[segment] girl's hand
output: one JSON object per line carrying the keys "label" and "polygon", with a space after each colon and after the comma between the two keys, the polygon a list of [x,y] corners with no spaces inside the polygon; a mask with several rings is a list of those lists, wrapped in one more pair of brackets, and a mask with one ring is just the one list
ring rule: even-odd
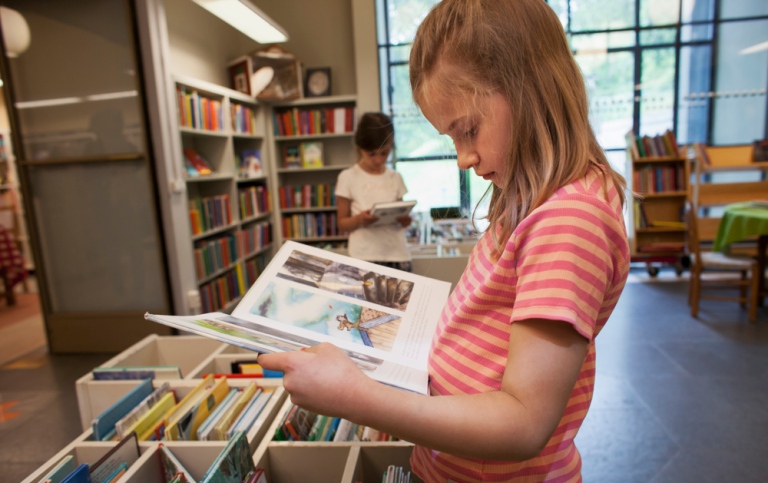
{"label": "girl's hand", "polygon": [[371,217],[370,210],[365,210],[367,211],[360,212],[357,216],[359,223],[358,227],[365,227],[375,222],[380,218],[372,216]]}
{"label": "girl's hand", "polygon": [[362,394],[370,383],[377,383],[366,376],[346,354],[332,344],[323,343],[302,351],[298,351],[268,354],[261,354],[258,358],[258,363],[265,369],[284,372],[283,385],[290,395],[293,403],[311,411],[328,416],[348,418],[356,410],[360,409],[356,403],[360,398],[356,396]]}
{"label": "girl's hand", "polygon": [[396,219],[404,229],[410,226],[412,222],[412,217],[408,215],[405,215],[401,216],[396,218]]}

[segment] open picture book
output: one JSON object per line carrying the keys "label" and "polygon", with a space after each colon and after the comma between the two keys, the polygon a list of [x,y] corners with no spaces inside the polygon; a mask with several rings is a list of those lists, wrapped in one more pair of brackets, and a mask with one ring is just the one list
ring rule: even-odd
{"label": "open picture book", "polygon": [[373,204],[370,215],[378,218],[378,220],[369,226],[378,226],[398,223],[397,218],[403,216],[408,215],[416,204],[416,201],[392,201],[394,202],[379,203]]}
{"label": "open picture book", "polygon": [[450,283],[392,269],[287,240],[229,316],[219,312],[188,316],[145,314],[146,319],[184,331],[208,337],[261,353],[297,350],[324,342],[332,343],[346,352],[368,376],[385,384],[421,394],[428,394],[427,357],[439,317],[450,291]]}

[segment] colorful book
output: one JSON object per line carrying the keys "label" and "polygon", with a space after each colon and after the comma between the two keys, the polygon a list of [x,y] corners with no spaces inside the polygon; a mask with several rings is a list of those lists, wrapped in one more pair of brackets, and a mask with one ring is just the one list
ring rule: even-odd
{"label": "colorful book", "polygon": [[92,483],[93,480],[91,479],[89,465],[86,463],[82,463],[72,472],[63,479],[61,483]]}
{"label": "colorful book", "polygon": [[301,165],[302,168],[318,168],[324,166],[323,153],[323,144],[319,142],[305,142],[300,144],[299,149],[300,149]]}
{"label": "colorful book", "polygon": [[101,458],[96,462],[90,466],[90,476],[94,483],[107,483],[113,481],[128,469],[128,467],[138,460],[140,453],[136,433],[132,433],[123,439],[111,449]]}
{"label": "colorful book", "polygon": [[115,430],[117,439],[120,440],[125,437],[141,418],[168,393],[171,392],[169,383],[165,382],[137,405],[127,414],[115,423]]}
{"label": "colorful book", "polygon": [[[214,378],[209,375],[177,404],[164,418],[166,422],[165,439],[170,440],[181,440],[180,431],[178,426],[182,418],[185,418],[190,412],[208,392],[214,386],[215,382]],[[189,421],[185,420],[184,422],[188,427]]]}
{"label": "colorful book", "polygon": [[225,413],[227,409],[233,405],[236,402],[239,391],[235,388],[231,388],[227,395],[217,406],[200,426],[197,430],[197,439],[200,441],[207,441],[209,436],[215,425]]}
{"label": "colorful book", "polygon": [[239,431],[249,431],[272,396],[272,391],[262,391],[261,393],[255,396],[250,404],[246,408],[227,433],[227,439],[231,438],[233,434]]}
{"label": "colorful book", "polygon": [[67,455],[58,462],[54,468],[45,475],[41,481],[48,483],[61,483],[66,476],[75,471],[76,467],[75,458],[71,455]]}
{"label": "colorful book", "polygon": [[242,483],[248,474],[255,470],[255,467],[245,432],[237,432],[231,439],[202,478],[200,483]]}
{"label": "colorful book", "polygon": [[177,419],[174,424],[170,424],[166,427],[165,436],[167,440],[197,440],[197,430],[214,409],[226,396],[230,392],[226,378],[220,378],[215,381],[212,387],[200,394],[200,396],[192,401],[184,414]]}
{"label": "colorful book", "polygon": [[94,380],[133,380],[150,379],[173,380],[182,378],[179,366],[116,366],[114,367],[98,367],[93,369],[92,373]]}
{"label": "colorful book", "polygon": [[158,424],[162,421],[164,417],[174,406],[176,402],[174,393],[169,392],[162,397],[142,418],[140,418],[132,429],[139,436],[139,440],[146,441],[155,439],[155,435],[154,431]]}
{"label": "colorful book", "polygon": [[92,421],[93,437],[97,441],[113,439],[115,435],[115,426],[118,421],[126,415],[153,392],[152,379],[145,379],[115,403],[97,417]]}
{"label": "colorful book", "polygon": [[223,440],[227,439],[227,432],[253,398],[264,390],[254,383],[250,383],[239,395],[231,407],[226,410],[220,419],[216,423],[212,431],[211,439],[218,440]]}
{"label": "colorful book", "polygon": [[194,167],[197,171],[200,176],[206,176],[212,174],[212,170],[208,162],[193,149],[184,149],[183,151],[186,161]]}

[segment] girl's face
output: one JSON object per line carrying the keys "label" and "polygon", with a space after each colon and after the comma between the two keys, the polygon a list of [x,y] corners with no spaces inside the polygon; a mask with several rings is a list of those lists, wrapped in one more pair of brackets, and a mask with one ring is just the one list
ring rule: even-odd
{"label": "girl's face", "polygon": [[503,187],[505,169],[508,163],[508,153],[511,129],[511,112],[508,102],[502,94],[494,93],[487,95],[471,95],[467,93],[446,93],[436,85],[419,103],[423,113],[430,123],[442,134],[448,135],[453,140],[458,158],[458,168],[463,169],[473,169],[476,175],[491,181],[498,187]]}
{"label": "girl's face", "polygon": [[383,173],[386,168],[386,163],[392,150],[392,145],[390,143],[376,150],[367,150],[359,149],[360,154],[360,158],[359,162],[365,171],[370,173],[377,174]]}

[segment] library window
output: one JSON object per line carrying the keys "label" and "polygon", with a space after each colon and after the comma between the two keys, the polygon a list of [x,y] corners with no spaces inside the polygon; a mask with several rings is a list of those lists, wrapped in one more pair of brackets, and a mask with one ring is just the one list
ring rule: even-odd
{"label": "library window", "polygon": [[[705,142],[712,145],[748,144],[766,137],[768,70],[768,3],[763,0],[548,0],[565,29],[574,55],[583,73],[588,93],[592,126],[612,165],[621,173],[626,171],[625,135],[630,129],[641,135],[656,135],[673,128],[680,143]],[[452,142],[437,133],[421,114],[411,97],[408,75],[408,58],[416,28],[437,0],[377,0],[377,30],[383,110],[393,117],[396,133],[395,169],[401,172],[410,190],[408,197],[418,201],[417,209],[423,212],[433,207],[460,206],[467,212],[473,209],[488,186],[486,182],[458,169]]]}

